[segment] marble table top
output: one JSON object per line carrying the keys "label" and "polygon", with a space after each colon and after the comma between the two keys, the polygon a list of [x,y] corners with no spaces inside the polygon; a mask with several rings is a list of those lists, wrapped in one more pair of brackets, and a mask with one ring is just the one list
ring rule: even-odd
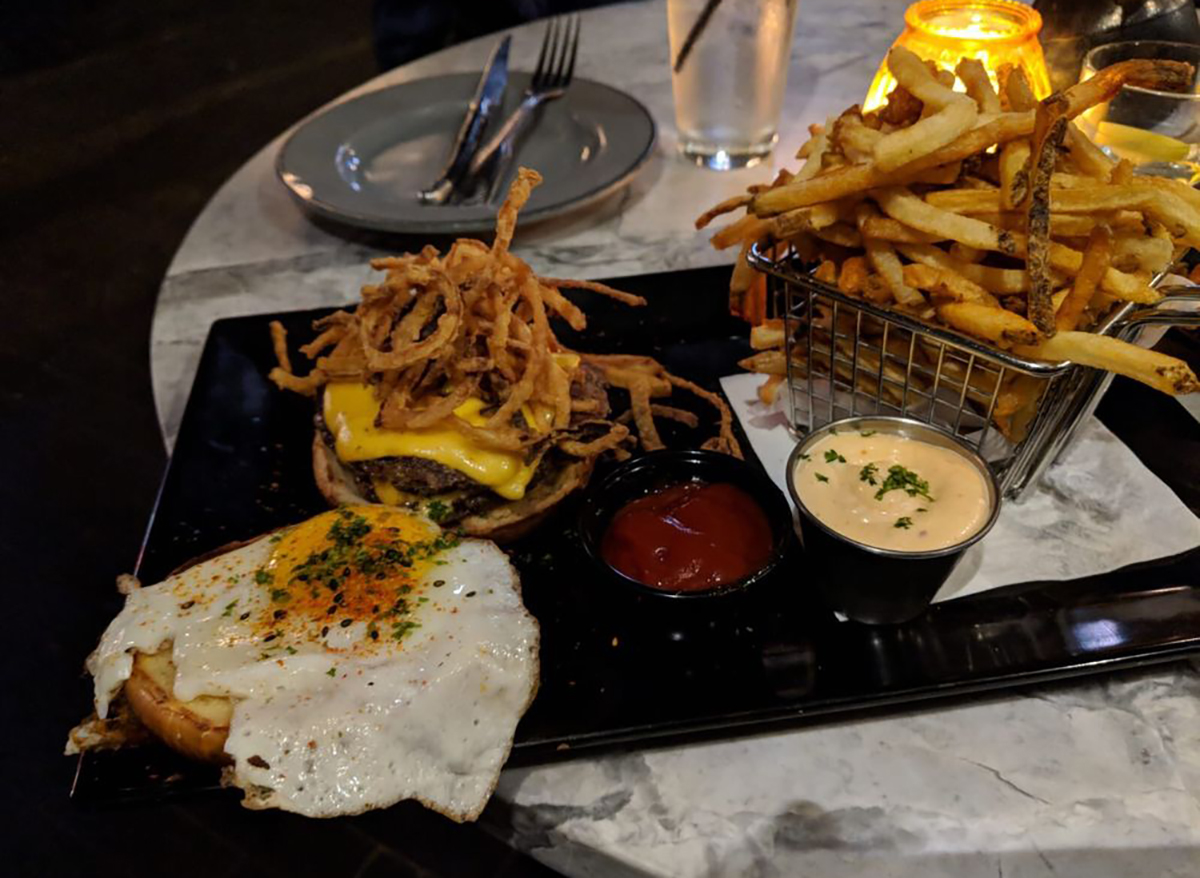
{"label": "marble table top", "polygon": [[[883,876],[933,878],[937,876],[1195,876],[1200,866],[1200,665],[1180,664],[872,719],[839,722],[783,733],[505,771],[487,822],[512,843],[569,876]],[[371,274],[365,262],[376,254],[419,247],[422,241],[371,237],[315,225],[304,217],[273,176],[272,163],[283,134],[253,157],[215,194],[184,240],[164,280],[152,328],[152,377],[165,443],[171,447],[208,327],[215,318],[347,303]],[[692,226],[693,218],[710,204],[772,174],[772,166],[721,174],[676,160],[664,2],[638,2],[585,12],[577,74],[631,91],[649,107],[661,129],[657,156],[628,189],[576,215],[519,229],[514,249],[541,273],[588,278],[727,263]],[[807,125],[860,100],[879,61],[899,29],[905,0],[801,0],[775,164],[787,164]],[[364,84],[358,92],[437,74],[477,70],[494,36],[429,56]],[[532,67],[542,36],[537,25],[514,30],[513,65]]]}

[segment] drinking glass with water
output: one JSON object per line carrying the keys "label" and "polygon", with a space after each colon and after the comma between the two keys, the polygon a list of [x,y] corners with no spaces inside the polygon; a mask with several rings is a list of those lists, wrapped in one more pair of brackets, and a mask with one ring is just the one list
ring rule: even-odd
{"label": "drinking glass with water", "polygon": [[785,90],[797,0],[668,0],[668,20],[671,49],[673,87],[680,152],[700,165],[720,170],[750,166],[769,154],[777,138],[778,122]]}

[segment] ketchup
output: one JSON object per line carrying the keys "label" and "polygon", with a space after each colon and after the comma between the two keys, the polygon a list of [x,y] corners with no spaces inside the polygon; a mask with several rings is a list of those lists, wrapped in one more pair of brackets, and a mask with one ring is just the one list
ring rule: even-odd
{"label": "ketchup", "polygon": [[648,586],[673,591],[703,590],[739,580],[759,570],[769,559],[773,546],[772,530],[764,512],[748,494],[732,484],[692,481],[668,487],[628,503],[616,513],[601,540],[601,555],[608,564],[625,575]]}

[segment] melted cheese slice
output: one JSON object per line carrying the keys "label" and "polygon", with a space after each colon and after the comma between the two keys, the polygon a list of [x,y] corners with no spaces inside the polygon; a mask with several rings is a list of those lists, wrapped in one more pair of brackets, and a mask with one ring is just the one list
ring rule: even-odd
{"label": "melted cheese slice", "polygon": [[[325,387],[324,416],[326,425],[335,438],[337,456],[345,462],[356,462],[388,457],[414,457],[436,462],[465,475],[508,500],[522,499],[539,461],[527,462],[522,454],[480,447],[450,424],[408,431],[395,431],[378,428],[374,422],[380,408],[371,388],[357,383],[331,383]],[[480,399],[469,399],[455,410],[455,416],[477,428],[486,423],[487,418],[479,413],[484,405]],[[536,430],[545,421],[528,412],[526,418]]]}

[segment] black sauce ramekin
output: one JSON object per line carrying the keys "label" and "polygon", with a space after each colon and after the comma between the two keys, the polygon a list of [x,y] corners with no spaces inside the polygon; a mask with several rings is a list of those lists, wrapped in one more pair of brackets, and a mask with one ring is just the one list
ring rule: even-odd
{"label": "black sauce ramekin", "polygon": [[[980,455],[948,432],[924,422],[902,417],[864,416],[836,421],[806,435],[790,454],[787,465],[787,488],[797,509],[807,562],[814,567],[818,588],[829,608],[849,618],[867,624],[894,624],[908,621],[924,613],[967,549],[984,538],[996,522],[1002,499],[994,474]],[[981,529],[962,542],[937,550],[911,552],[883,549],[861,543],[831,529],[808,510],[796,490],[794,475],[803,453],[831,433],[869,430],[891,433],[951,450],[971,464],[981,475],[989,495],[990,514]]]}
{"label": "black sauce ramekin", "polygon": [[[793,536],[792,513],[785,498],[762,468],[726,454],[702,450],[664,450],[647,453],[621,464],[589,487],[579,514],[578,529],[585,552],[609,580],[634,593],[651,597],[693,602],[740,594],[765,578],[781,561]],[[732,484],[746,492],[761,508],[771,529],[772,551],[765,563],[752,573],[740,579],[701,590],[667,590],[644,584],[616,570],[601,555],[601,545],[604,534],[614,515],[629,502],[670,486],[693,481]]]}

